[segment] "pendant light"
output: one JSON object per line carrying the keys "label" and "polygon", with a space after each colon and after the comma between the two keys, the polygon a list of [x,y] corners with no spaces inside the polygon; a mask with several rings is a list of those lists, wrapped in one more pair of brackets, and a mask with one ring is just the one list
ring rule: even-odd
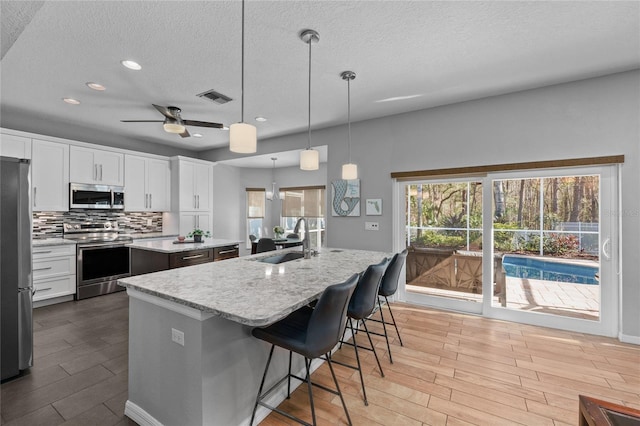
{"label": "pendant light", "polygon": [[300,153],[300,170],[319,170],[319,152],[311,148],[311,47],[312,43],[316,43],[319,42],[319,34],[313,30],[308,29],[303,31],[300,35],[301,40],[309,45],[309,76],[308,99],[308,147]]}
{"label": "pendant light", "polygon": [[267,200],[272,201],[277,201],[281,199],[281,197],[279,191],[277,191],[277,187],[275,179],[275,163],[277,159],[277,157],[271,157],[272,162],[273,160],[272,177],[272,185],[271,192],[267,192],[266,196]]}
{"label": "pendant light", "polygon": [[342,180],[350,180],[357,179],[358,173],[357,165],[351,162],[351,131],[350,108],[350,82],[356,78],[355,72],[349,71],[345,71],[340,74],[342,79],[347,81],[348,93],[348,163],[342,165]]}
{"label": "pendant light", "polygon": [[229,129],[230,141],[230,151],[238,153],[255,153],[257,150],[257,142],[256,127],[244,122],[244,46],[245,32],[244,28],[245,20],[245,1],[242,0],[242,39],[241,43],[242,47],[241,74],[241,122],[232,124]]}

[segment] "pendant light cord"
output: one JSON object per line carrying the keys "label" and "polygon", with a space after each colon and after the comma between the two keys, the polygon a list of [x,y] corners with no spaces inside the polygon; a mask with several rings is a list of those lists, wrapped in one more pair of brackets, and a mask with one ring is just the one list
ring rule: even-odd
{"label": "pendant light cord", "polygon": [[307,149],[311,150],[311,57],[312,59],[311,52],[312,38],[310,38],[308,42],[309,46],[309,68],[308,91],[308,147]]}
{"label": "pendant light cord", "polygon": [[241,48],[242,55],[241,62],[241,122],[244,123],[244,63],[245,35],[245,0],[242,0],[242,25]]}
{"label": "pendant light cord", "polygon": [[349,162],[351,165],[351,130],[350,109],[350,84],[351,78],[347,78],[348,88],[348,156]]}

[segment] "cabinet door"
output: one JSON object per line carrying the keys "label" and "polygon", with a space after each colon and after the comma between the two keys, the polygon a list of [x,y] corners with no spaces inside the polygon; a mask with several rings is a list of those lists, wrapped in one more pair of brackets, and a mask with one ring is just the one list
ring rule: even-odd
{"label": "cabinet door", "polygon": [[123,170],[124,158],[123,154],[113,152],[96,150],[94,154],[94,160],[97,170],[97,179],[100,184],[122,186],[124,182],[123,179]]}
{"label": "cabinet door", "polygon": [[146,159],[142,157],[127,155],[125,159],[125,211],[144,211],[148,210],[149,200],[145,185],[146,177]]}
{"label": "cabinet door", "polygon": [[188,162],[182,161],[179,164],[179,210],[192,211],[196,210],[196,195],[194,183],[195,181],[195,170],[196,164]]}
{"label": "cabinet door", "polygon": [[68,199],[69,195],[69,145],[34,139],[32,149],[32,202],[34,211],[68,211],[69,203]]}
{"label": "cabinet door", "polygon": [[70,181],[74,183],[82,183],[93,184],[98,183],[98,168],[94,161],[94,150],[81,147],[71,146],[69,149],[70,167],[69,176]]}
{"label": "cabinet door", "polygon": [[196,228],[196,213],[181,213],[179,223],[179,234],[185,236],[191,232]]}
{"label": "cabinet door", "polygon": [[147,159],[147,194],[149,194],[149,210],[158,212],[170,210],[170,165],[168,160]]}
{"label": "cabinet door", "polygon": [[0,156],[24,159],[31,159],[31,139],[25,137],[3,134],[0,137]]}
{"label": "cabinet door", "polygon": [[207,213],[197,213],[196,216],[196,226],[204,231],[209,231],[213,236],[212,227],[212,218],[211,214]]}
{"label": "cabinet door", "polygon": [[203,211],[211,211],[210,205],[211,179],[211,166],[207,165],[199,164],[196,166],[195,181],[196,209]]}

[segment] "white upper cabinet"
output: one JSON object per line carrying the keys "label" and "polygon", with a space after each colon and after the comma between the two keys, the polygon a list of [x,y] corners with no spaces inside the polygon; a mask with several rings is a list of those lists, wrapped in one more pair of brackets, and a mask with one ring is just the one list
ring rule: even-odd
{"label": "white upper cabinet", "polygon": [[168,160],[164,160],[131,155],[125,155],[125,211],[166,211],[170,210],[170,164]]}
{"label": "white upper cabinet", "polygon": [[32,203],[34,211],[68,211],[69,205],[69,146],[65,144],[35,139],[33,139],[32,148]]}
{"label": "white upper cabinet", "polygon": [[31,159],[31,139],[26,137],[4,134],[0,134],[0,156],[24,159]]}
{"label": "white upper cabinet", "polygon": [[211,165],[207,164],[192,162],[185,160],[179,160],[179,211],[211,211],[211,184],[212,174]]}
{"label": "white upper cabinet", "polygon": [[80,183],[124,186],[124,155],[120,153],[100,150],[76,146],[70,146],[70,181],[74,183]]}

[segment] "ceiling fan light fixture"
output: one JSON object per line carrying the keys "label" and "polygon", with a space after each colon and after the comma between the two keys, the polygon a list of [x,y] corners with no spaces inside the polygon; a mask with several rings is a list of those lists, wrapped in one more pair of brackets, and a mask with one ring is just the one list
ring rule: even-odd
{"label": "ceiling fan light fixture", "polygon": [[300,152],[300,170],[310,171],[317,170],[319,169],[319,151],[312,149],[306,149]]}
{"label": "ceiling fan light fixture", "polygon": [[256,127],[246,123],[233,123],[229,128],[230,142],[230,151],[237,153],[255,153],[257,150],[257,140]]}
{"label": "ceiling fan light fixture", "polygon": [[185,126],[176,120],[167,118],[164,123],[163,126],[164,130],[169,133],[173,133],[178,134],[183,133],[185,130]]}

